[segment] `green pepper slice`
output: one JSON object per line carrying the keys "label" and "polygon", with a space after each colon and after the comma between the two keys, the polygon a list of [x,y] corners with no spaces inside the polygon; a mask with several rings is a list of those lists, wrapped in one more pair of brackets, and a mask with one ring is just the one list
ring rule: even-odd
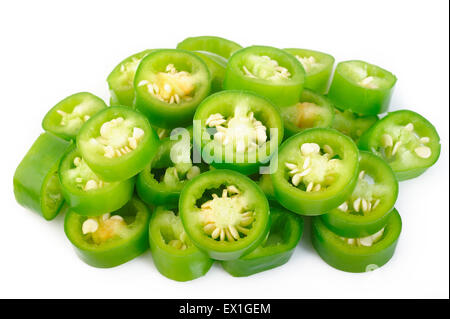
{"label": "green pepper slice", "polygon": [[280,108],[281,114],[284,121],[285,133],[286,137],[289,137],[297,133],[309,128],[321,127],[326,128],[332,125],[334,117],[334,108],[330,101],[326,97],[309,90],[304,89],[299,102],[292,106]]}
{"label": "green pepper slice", "polygon": [[410,179],[420,175],[437,161],[439,157],[441,148],[439,135],[433,125],[423,117],[417,113],[407,110],[398,110],[400,111],[391,112],[372,126],[369,130],[364,133],[359,140],[358,145],[361,149],[370,151],[378,155],[388,162],[392,168],[399,181]]}
{"label": "green pepper slice", "polygon": [[242,48],[242,46],[230,40],[224,38],[213,36],[198,36],[196,37],[189,37],[185,39],[177,45],[177,49],[180,49],[192,51],[204,51],[213,53],[218,55],[228,60],[234,52]]}
{"label": "green pepper slice", "polygon": [[145,116],[129,108],[120,106],[112,106],[98,113],[87,122],[81,129],[77,139],[77,146],[83,158],[92,171],[105,181],[109,182],[126,180],[132,177],[144,169],[156,152],[159,144],[159,139],[147,120]]}
{"label": "green pepper slice", "polygon": [[305,72],[300,62],[292,55],[282,50],[276,48],[264,46],[252,46],[240,50],[234,53],[228,62],[223,85],[225,90],[235,89],[251,91],[267,98],[273,102],[276,106],[289,106],[297,103],[302,92],[305,78]]}
{"label": "green pepper slice", "polygon": [[111,72],[107,77],[107,81],[109,88],[111,97],[110,100],[110,105],[121,105],[130,107],[134,107],[135,92],[134,91],[134,77],[139,64],[144,57],[154,50],[144,50],[144,51],[136,53],[120,62]]}
{"label": "green pepper slice", "polygon": [[269,205],[266,198],[260,188],[249,178],[239,173],[229,170],[213,170],[204,173],[189,181],[181,192],[179,204],[179,212],[185,231],[196,246],[207,253],[211,258],[219,260],[227,260],[236,259],[256,248],[266,236],[270,227]]}
{"label": "green pepper slice", "polygon": [[211,80],[208,68],[201,58],[189,51],[173,49],[155,50],[147,56],[140,62],[134,81],[136,96],[135,104],[137,109],[145,115],[153,125],[163,128],[170,128],[189,125],[195,112],[196,108],[199,104],[210,92]]}
{"label": "green pepper slice", "polygon": [[210,96],[201,103],[194,116],[194,146],[202,157],[205,162],[217,168],[224,168],[236,170],[244,174],[251,174],[257,172],[259,167],[269,161],[283,139],[283,123],[277,108],[267,100],[252,93],[231,90],[216,93]]}
{"label": "green pepper slice", "polygon": [[352,112],[353,111],[347,110],[341,111],[335,108],[335,114],[333,122],[331,127],[352,138],[356,143],[362,135],[367,130],[378,121],[378,116],[376,115],[362,116]]}
{"label": "green pepper slice", "polygon": [[319,215],[327,212],[343,203],[351,194],[356,185],[358,172],[358,150],[354,142],[348,137],[333,129],[321,128],[314,128],[306,130],[291,137],[281,145],[278,155],[272,163],[274,172],[271,176],[276,198],[286,208],[301,215]]}
{"label": "green pepper slice", "polygon": [[288,262],[301,238],[303,230],[303,219],[299,216],[288,211],[283,208],[271,207],[270,212],[272,222],[268,236],[262,244],[248,254],[236,260],[222,261],[221,263],[224,269],[233,276],[237,277],[248,276],[280,266]]}
{"label": "green pepper slice", "polygon": [[17,202],[21,205],[34,211],[41,215],[47,220],[51,220],[57,216],[64,201],[62,194],[57,171],[59,162],[71,143],[47,132],[41,134],[33,144],[16,169],[13,179],[14,194]]}
{"label": "green pepper slice", "polygon": [[320,94],[325,94],[327,91],[329,82],[335,61],[334,57],[328,54],[321,52],[312,50],[304,49],[289,48],[284,50],[295,56],[301,63],[304,69],[306,74],[304,87],[308,89],[312,90]]}
{"label": "green pepper slice", "polygon": [[373,235],[361,238],[348,238],[339,236],[326,227],[321,218],[315,217],[312,223],[312,242],[314,247],[322,259],[334,268],[348,272],[365,272],[374,270],[384,265],[392,258],[401,232],[402,224],[401,217],[395,208],[387,221],[386,226]]}
{"label": "green pepper slice", "polygon": [[148,249],[149,245],[148,240],[148,225],[150,218],[150,213],[145,204],[136,198],[132,198],[127,204],[118,210],[111,213],[107,213],[100,216],[92,217],[80,215],[71,210],[67,213],[64,223],[64,230],[67,237],[74,247],[79,257],[85,262],[93,267],[106,268],[114,267],[124,263],[138,256]]}
{"label": "green pepper slice", "polygon": [[44,130],[54,134],[61,138],[68,140],[75,139],[82,125],[93,115],[107,107],[103,100],[93,94],[86,92],[80,92],[72,95],[64,99],[54,106],[45,116],[42,122],[42,126]]}
{"label": "green pepper slice", "polygon": [[118,209],[123,206],[131,199],[134,189],[134,178],[118,182],[105,182],[94,173],[89,167],[77,149],[74,147],[65,154],[60,163],[58,171],[62,193],[66,201],[73,211],[81,215],[92,216],[98,216]]}
{"label": "green pepper slice", "polygon": [[211,76],[211,92],[209,93],[214,93],[222,90],[224,77],[225,77],[226,67],[228,61],[224,58],[216,54],[210,52],[202,51],[193,51],[193,53],[201,57],[207,66]]}
{"label": "green pepper slice", "polygon": [[341,62],[337,65],[331,85],[327,96],[342,110],[349,109],[356,113],[366,115],[374,115],[386,112],[388,108],[391,97],[397,78],[392,73],[377,66],[363,61],[354,60],[350,61]]}
{"label": "green pepper slice", "polygon": [[159,205],[155,210],[150,220],[149,229],[149,240],[152,257],[156,267],[161,274],[173,280],[180,281],[189,281],[200,277],[206,274],[211,267],[214,261],[196,247],[189,238],[184,230],[180,217],[173,211]]}
{"label": "green pepper slice", "polygon": [[385,226],[388,220],[398,196],[398,182],[390,166],[381,158],[371,153],[364,151],[360,151],[359,165],[358,182],[351,196],[343,203],[339,207],[332,210],[328,213],[321,216],[322,221],[326,224],[328,228],[338,235],[346,237],[365,237],[375,233]]}

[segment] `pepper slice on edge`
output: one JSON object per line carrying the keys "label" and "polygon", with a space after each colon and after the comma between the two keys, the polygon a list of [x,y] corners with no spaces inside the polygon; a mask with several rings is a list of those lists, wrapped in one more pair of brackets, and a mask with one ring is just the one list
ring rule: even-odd
{"label": "pepper slice on edge", "polygon": [[335,60],[333,56],[322,52],[312,50],[304,49],[289,48],[283,50],[295,56],[301,63],[304,69],[306,74],[304,87],[308,89],[312,90],[320,94],[325,94],[327,91],[329,82],[332,72]]}
{"label": "pepper slice on edge", "polygon": [[252,93],[248,92],[230,90],[216,93],[210,96],[201,103],[194,116],[194,146],[202,157],[205,162],[217,168],[226,168],[236,170],[244,174],[251,174],[257,172],[259,167],[269,161],[283,139],[283,123],[277,108],[267,100]]}
{"label": "pepper slice on edge", "polygon": [[439,135],[433,125],[423,117],[417,113],[407,110],[401,110],[399,111],[391,112],[386,116],[375,124],[361,136],[358,145],[361,149],[370,151],[382,157],[392,168],[399,181],[410,179],[420,175],[437,161],[439,157],[441,148]]}
{"label": "pepper slice on edge", "polygon": [[13,180],[15,198],[19,204],[32,210],[43,216],[47,220],[51,220],[57,216],[64,201],[62,194],[57,170],[59,162],[71,143],[56,136],[50,133],[42,133],[33,144],[16,169]]}
{"label": "pepper slice on edge", "polygon": [[86,92],[80,92],[72,95],[62,100],[51,109],[48,112],[45,116],[42,122],[42,126],[44,130],[52,133],[63,139],[70,140],[75,138],[83,124],[93,115],[107,107],[103,100],[93,94]]}
{"label": "pepper slice on edge", "polygon": [[150,220],[149,229],[149,240],[152,257],[156,267],[161,274],[173,280],[180,281],[189,281],[200,277],[206,274],[211,267],[214,261],[196,247],[189,238],[184,230],[180,217],[173,211],[159,205],[155,210]]}
{"label": "pepper slice on edge", "polygon": [[251,46],[240,50],[234,53],[228,62],[223,86],[225,90],[235,89],[251,91],[267,98],[273,102],[276,106],[289,106],[297,103],[302,92],[305,78],[305,72],[300,62],[292,55],[282,50],[276,48],[264,46]]}
{"label": "pepper slice on edge", "polygon": [[239,277],[248,276],[280,266],[288,262],[301,238],[303,230],[303,219],[299,216],[288,211],[283,208],[271,207],[270,212],[272,222],[268,236],[262,244],[248,254],[236,260],[222,261],[221,263],[224,269],[233,276]]}
{"label": "pepper slice on edge", "polygon": [[343,203],[353,193],[358,177],[358,150],[354,142],[348,137],[333,129],[323,128],[315,128],[306,130],[291,137],[281,145],[278,155],[272,163],[274,172],[271,176],[276,198],[286,208],[301,215],[319,215],[327,212]]}
{"label": "pepper slice on edge", "polygon": [[398,182],[390,166],[383,160],[379,157],[371,153],[364,151],[360,151],[358,180],[357,184],[351,196],[343,203],[339,207],[332,210],[326,214],[320,216],[322,220],[330,230],[341,236],[355,238],[363,237],[371,235],[377,232],[385,226],[394,207],[398,194]]}
{"label": "pepper slice on edge", "polygon": [[148,240],[148,225],[150,217],[150,213],[145,204],[136,198],[132,198],[125,206],[114,212],[95,217],[89,217],[80,215],[71,210],[66,214],[64,225],[64,230],[67,237],[74,246],[78,255],[83,261],[92,266],[102,268],[114,267],[124,263],[138,256],[148,249],[149,245]]}
{"label": "pepper slice on edge", "polygon": [[134,189],[134,178],[118,182],[105,182],[92,171],[86,163],[77,149],[74,146],[70,151],[65,154],[60,163],[58,171],[62,193],[66,201],[72,210],[79,214],[89,216],[98,216],[118,209],[123,206],[131,199]]}
{"label": "pepper slice on edge", "polygon": [[330,127],[333,122],[335,110],[332,104],[326,97],[309,90],[304,89],[299,102],[292,106],[280,108],[281,114],[284,121],[285,133],[286,137],[289,137],[308,128],[323,127]]}
{"label": "pepper slice on edge", "polygon": [[401,217],[395,208],[387,221],[386,226],[376,233],[370,236],[361,238],[349,238],[341,237],[327,228],[320,218],[314,217],[312,224],[312,242],[314,247],[322,259],[331,266],[337,269],[349,272],[365,272],[374,270],[386,264],[393,256],[399,236],[400,236],[402,225]]}
{"label": "pepper slice on edge", "polygon": [[136,96],[135,104],[137,109],[141,112],[146,115],[150,122],[155,125],[162,128],[170,128],[189,125],[195,112],[196,108],[199,104],[210,92],[211,79],[208,68],[201,58],[189,51],[174,49],[163,49],[154,51],[145,57],[141,62],[138,67],[134,81]]}
{"label": "pepper slice on edge", "polygon": [[181,192],[179,204],[179,213],[185,230],[192,242],[200,249],[205,252],[212,258],[218,260],[227,260],[236,259],[253,250],[265,239],[270,228],[270,219],[268,202],[263,192],[251,179],[237,172],[228,170],[214,170],[204,173],[189,181]]}
{"label": "pepper slice on edge", "polygon": [[356,113],[366,115],[374,115],[386,112],[388,108],[391,97],[397,78],[392,73],[377,66],[366,62],[353,60],[349,61],[341,62],[337,65],[329,91],[328,96],[340,110],[349,109]]}
{"label": "pepper slice on edge", "polygon": [[120,106],[112,106],[98,113],[87,122],[81,129],[77,139],[77,146],[83,158],[91,169],[101,178],[105,181],[122,181],[132,177],[144,169],[146,165],[150,162],[157,150],[159,145],[159,139],[147,120],[145,116],[129,108]]}
{"label": "pepper slice on edge", "polygon": [[333,122],[331,127],[352,138],[356,143],[362,135],[367,130],[378,121],[378,116],[376,115],[362,116],[352,112],[353,111],[347,110],[341,111],[335,108],[335,114]]}

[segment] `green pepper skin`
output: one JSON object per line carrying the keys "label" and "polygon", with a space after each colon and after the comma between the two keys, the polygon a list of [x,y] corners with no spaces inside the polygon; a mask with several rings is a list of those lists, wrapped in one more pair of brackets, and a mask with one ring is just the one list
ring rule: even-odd
{"label": "green pepper skin", "polygon": [[[337,65],[331,85],[327,96],[334,102],[336,106],[343,110],[349,109],[356,113],[364,115],[374,115],[386,112],[389,106],[390,101],[397,78],[392,73],[377,66],[363,61],[347,61],[341,62]],[[367,77],[376,77],[382,79],[383,83],[375,88],[364,87],[358,82]]]}
{"label": "green pepper skin", "polygon": [[175,238],[174,235],[177,229],[175,228],[182,228],[181,220],[172,211],[168,211],[165,207],[159,206],[155,210],[150,220],[149,229],[149,242],[153,260],[158,271],[165,276],[173,280],[180,281],[187,281],[195,279],[205,275],[211,267],[214,261],[192,244],[189,239],[185,249],[179,249],[170,245],[168,241]]}
{"label": "green pepper skin", "polygon": [[[240,50],[234,53],[228,62],[223,87],[227,90],[244,90],[253,92],[269,99],[277,106],[289,106],[297,103],[302,93],[305,79],[305,72],[300,62],[293,56],[282,50],[271,47],[263,46],[251,46]],[[256,57],[260,58],[266,56],[278,62],[279,66],[286,68],[290,74],[290,78],[275,80],[247,76],[243,67],[252,63],[252,59]],[[263,67],[259,65],[254,65],[256,69]]]}
{"label": "green pepper skin", "polygon": [[223,81],[225,76],[227,61],[226,59],[216,54],[210,52],[202,51],[193,51],[193,53],[199,56],[204,61],[207,66],[211,76],[211,92],[209,93],[214,93],[222,90],[223,86]]}
{"label": "green pepper skin", "polygon": [[229,59],[233,53],[242,48],[239,44],[224,38],[213,36],[199,36],[197,37],[189,37],[185,39],[177,45],[177,49],[180,49],[192,51],[204,51],[213,53],[221,56],[226,59]]}
{"label": "green pepper skin", "polygon": [[64,201],[61,191],[57,173],[58,164],[66,150],[70,147],[71,143],[60,138],[50,133],[42,133],[33,144],[16,169],[13,180],[14,194],[17,202],[21,205],[41,215],[47,220],[51,220],[57,216]]}
{"label": "green pepper skin", "polygon": [[376,115],[362,116],[352,112],[349,110],[339,111],[341,110],[335,108],[335,114],[333,122],[331,127],[352,138],[356,143],[363,134],[368,129],[378,121],[378,116]]}
{"label": "green pepper skin", "polygon": [[301,238],[303,230],[303,219],[299,216],[292,213],[283,208],[275,207],[271,207],[271,216],[272,222],[268,237],[262,244],[248,254],[236,260],[222,261],[221,263],[224,269],[233,276],[237,277],[248,276],[280,266],[288,262]]}
{"label": "green pepper skin", "polygon": [[315,249],[323,260],[333,267],[343,271],[357,273],[365,272],[373,270],[384,265],[392,258],[401,232],[402,224],[401,218],[398,212],[394,209],[387,223],[381,239],[369,247],[362,246],[358,247],[352,247],[345,242],[337,235],[327,228],[320,218],[314,217],[312,224],[312,243]]}
{"label": "green pepper skin", "polygon": [[81,230],[83,222],[88,218],[78,214],[71,210],[66,215],[64,225],[64,230],[67,237],[74,247],[77,254],[84,262],[94,267],[103,268],[109,268],[117,266],[131,260],[140,255],[149,248],[148,237],[148,225],[150,218],[150,211],[144,203],[134,197],[124,206],[115,212],[117,214],[123,217],[128,224],[128,231],[125,238],[113,238],[99,245],[93,243],[86,240],[86,235],[83,235]]}

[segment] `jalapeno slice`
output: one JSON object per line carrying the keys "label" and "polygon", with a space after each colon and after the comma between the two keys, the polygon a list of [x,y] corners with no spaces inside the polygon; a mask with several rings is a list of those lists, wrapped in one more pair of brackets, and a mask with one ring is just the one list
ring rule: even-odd
{"label": "jalapeno slice", "polygon": [[107,77],[107,81],[111,96],[110,101],[110,105],[121,105],[130,107],[134,107],[134,100],[135,96],[134,87],[134,77],[139,64],[144,57],[154,50],[145,50],[135,54],[125,59],[118,64]]}
{"label": "jalapeno slice", "polygon": [[347,110],[341,111],[335,108],[335,114],[333,122],[331,127],[352,138],[356,143],[362,135],[367,130],[379,120],[377,115],[362,116]]}
{"label": "jalapeno slice", "polygon": [[214,261],[196,247],[189,238],[184,229],[180,218],[177,213],[159,205],[155,210],[150,220],[149,229],[149,240],[152,257],[156,267],[161,274],[173,280],[180,281],[189,281],[200,277],[206,274],[211,267]]}
{"label": "jalapeno slice", "polygon": [[177,49],[180,49],[192,51],[205,51],[213,53],[221,56],[226,59],[230,58],[233,53],[243,47],[230,40],[224,38],[213,36],[199,36],[197,37],[189,37],[184,40],[177,45]]}
{"label": "jalapeno slice", "polygon": [[289,106],[297,103],[303,89],[305,76],[305,72],[301,64],[295,57],[284,51],[276,48],[264,46],[251,46],[240,50],[234,53],[228,62],[223,85],[225,90],[235,89],[251,91],[267,98],[273,102],[276,106]]}
{"label": "jalapeno slice", "polygon": [[361,149],[370,151],[378,155],[387,161],[400,181],[410,179],[420,175],[438,160],[440,153],[440,138],[435,128],[430,122],[420,115],[412,111],[406,110],[392,112],[376,123],[367,131],[361,137],[358,144]]}
{"label": "jalapeno slice", "polygon": [[62,194],[57,171],[59,162],[71,143],[56,136],[50,133],[42,133],[33,144],[16,169],[13,180],[14,190],[14,194],[17,202],[24,207],[28,208],[41,215],[47,220],[51,220],[57,216],[64,201]]}
{"label": "jalapeno slice", "polygon": [[356,185],[358,172],[358,150],[354,142],[348,137],[332,129],[322,128],[315,128],[306,130],[291,137],[281,145],[278,156],[272,163],[274,172],[271,176],[276,198],[286,208],[301,215],[318,215],[323,214],[343,203],[352,193]]}
{"label": "jalapeno slice", "polygon": [[70,151],[65,154],[60,163],[58,171],[63,196],[71,209],[79,214],[89,216],[98,216],[118,209],[123,206],[131,199],[134,189],[134,178],[118,182],[106,182],[95,174],[89,167],[77,149],[74,146]]}
{"label": "jalapeno slice", "polygon": [[262,244],[248,254],[238,259],[226,261],[222,261],[222,265],[225,270],[233,276],[239,277],[251,275],[278,267],[288,262],[301,238],[303,230],[303,221],[301,217],[290,212],[282,208],[275,207],[271,207],[270,211],[272,223],[271,224],[269,234]]}
{"label": "jalapeno slice", "polygon": [[185,230],[189,237],[196,246],[207,253],[211,258],[219,260],[229,260],[238,258],[256,248],[266,236],[270,227],[269,205],[266,198],[260,188],[249,178],[239,173],[228,170],[213,170],[204,173],[189,181],[183,189],[180,196],[179,207],[180,216]]}
{"label": "jalapeno slice", "polygon": [[189,51],[173,49],[155,50],[147,56],[140,62],[134,81],[136,96],[136,108],[141,112],[146,115],[150,122],[159,127],[166,128],[170,128],[189,125],[192,120],[196,108],[201,101],[209,94],[211,82],[210,75],[207,66],[200,57]]}
{"label": "jalapeno slice", "polygon": [[321,218],[315,217],[312,223],[312,242],[314,247],[322,259],[331,266],[337,269],[349,272],[364,272],[371,271],[380,267],[387,263],[393,256],[399,236],[400,236],[402,225],[401,217],[395,208],[387,221],[386,226],[376,233],[367,237],[359,238],[348,238],[339,236],[326,227]]}
{"label": "jalapeno slice", "polygon": [[381,158],[371,153],[364,151],[360,151],[359,165],[358,182],[351,196],[337,208],[333,209],[328,213],[321,216],[322,221],[326,224],[328,228],[338,235],[346,237],[363,237],[371,235],[377,232],[386,225],[398,196],[398,182],[390,166]]}
{"label": "jalapeno slice", "polygon": [[304,49],[289,48],[284,50],[295,56],[301,63],[306,73],[305,78],[305,82],[304,87],[308,89],[312,90],[320,94],[325,94],[327,91],[329,82],[335,61],[334,57],[328,54],[321,52],[312,50]]}
{"label": "jalapeno slice", "polygon": [[259,167],[270,160],[283,138],[283,123],[277,108],[267,100],[252,93],[231,90],[216,93],[204,100],[198,108],[194,117],[194,145],[206,163],[218,168],[226,168],[236,170],[244,174],[251,174],[257,172]]}
{"label": "jalapeno slice", "polygon": [[107,213],[100,216],[92,217],[80,215],[71,210],[66,214],[64,225],[64,230],[67,237],[74,247],[78,255],[83,261],[92,266],[102,268],[108,268],[117,266],[126,262],[138,256],[148,249],[149,245],[148,240],[148,225],[150,217],[150,213],[146,205],[136,198],[132,198],[127,204],[118,210],[111,213]]}
{"label": "jalapeno slice", "polygon": [[356,113],[366,115],[376,115],[387,111],[396,80],[395,75],[375,65],[362,61],[353,60],[349,61],[341,62],[337,65],[331,85],[327,96],[341,109],[349,109]]}
{"label": "jalapeno slice", "polygon": [[105,181],[109,182],[116,181],[122,181],[130,178],[138,173],[145,168],[156,152],[159,144],[159,140],[145,116],[129,108],[120,106],[112,106],[98,113],[87,122],[85,123],[77,137],[77,146],[83,158],[92,171]]}
{"label": "jalapeno slice", "polygon": [[289,137],[308,128],[323,127],[329,127],[332,125],[334,117],[334,108],[330,101],[326,97],[309,90],[304,89],[299,102],[292,106],[280,108],[281,114],[284,121],[285,135]]}
{"label": "jalapeno slice", "polygon": [[56,135],[61,138],[68,140],[75,139],[82,125],[93,115],[107,107],[103,100],[93,94],[86,92],[80,92],[72,95],[64,99],[54,106],[45,116],[42,122],[43,129]]}

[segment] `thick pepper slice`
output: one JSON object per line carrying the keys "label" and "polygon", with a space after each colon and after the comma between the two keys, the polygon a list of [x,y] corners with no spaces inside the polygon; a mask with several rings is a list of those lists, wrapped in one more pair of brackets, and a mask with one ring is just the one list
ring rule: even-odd
{"label": "thick pepper slice", "polygon": [[412,111],[406,110],[402,110],[389,113],[375,124],[361,136],[358,145],[361,149],[370,151],[378,155],[387,161],[400,181],[410,179],[420,175],[437,161],[439,157],[441,148],[439,135],[434,127],[430,122],[420,115]]}
{"label": "thick pepper slice", "polygon": [[229,260],[238,258],[256,248],[266,237],[270,227],[269,205],[264,193],[251,179],[239,173],[228,170],[212,170],[196,177],[187,183],[181,192],[179,204],[179,212],[185,230],[192,242],[200,249],[208,254],[211,258],[219,260]]}
{"label": "thick pepper slice", "polygon": [[67,214],[65,218],[64,227],[65,234],[74,247],[78,255],[83,261],[92,266],[102,268],[114,267],[124,263],[138,256],[148,249],[149,245],[148,240],[148,225],[150,217],[150,212],[144,203],[133,197],[125,206],[114,212],[95,217],[91,217],[80,215],[71,210]]}
{"label": "thick pepper slice", "polygon": [[390,166],[381,158],[371,153],[364,151],[360,151],[359,165],[358,182],[351,196],[342,204],[328,213],[321,216],[322,221],[335,233],[341,236],[348,237],[365,237],[376,233],[386,225],[398,196],[398,182]]}
{"label": "thick pepper slice", "polygon": [[58,171],[63,196],[71,209],[79,214],[89,216],[98,216],[118,209],[123,206],[131,199],[134,189],[134,178],[118,182],[106,182],[95,174],[86,163],[77,149],[74,146],[70,151],[65,154],[60,163]]}
{"label": "thick pepper slice", "polygon": [[64,201],[62,194],[57,170],[59,162],[71,143],[60,138],[50,133],[42,133],[33,144],[16,169],[13,180],[15,198],[19,204],[36,212],[43,216],[47,220],[51,220],[57,216]]}
{"label": "thick pepper slice", "polygon": [[144,169],[146,165],[150,162],[157,150],[159,145],[159,139],[146,118],[141,114],[129,108],[120,106],[112,106],[98,113],[87,122],[82,128],[77,138],[77,146],[83,158],[92,171],[105,181],[109,182],[118,181],[123,181],[132,177]]}
{"label": "thick pepper slice", "polygon": [[42,126],[44,130],[52,133],[64,139],[68,140],[75,139],[81,127],[87,120],[98,112],[107,107],[103,100],[93,94],[86,92],[80,92],[72,95],[64,99],[54,106],[45,116],[42,122]]}
{"label": "thick pepper slice", "polygon": [[356,185],[358,174],[358,150],[354,142],[348,137],[333,129],[321,128],[313,128],[292,136],[281,145],[278,156],[272,163],[274,172],[271,176],[276,198],[286,208],[301,215],[318,215],[323,214],[343,203],[352,193]]}
{"label": "thick pepper slice", "polygon": [[173,49],[155,50],[147,56],[140,62],[134,81],[136,96],[135,104],[137,109],[145,115],[153,125],[163,128],[171,128],[189,125],[192,120],[196,108],[199,104],[210,92],[211,80],[210,74],[207,66],[200,57],[189,51]]}
{"label": "thick pepper slice", "polygon": [[349,109],[356,113],[364,115],[374,115],[386,112],[388,108],[391,97],[397,78],[392,73],[377,66],[363,61],[355,61],[349,61],[341,62],[337,65],[331,85],[327,96],[342,110]]}
{"label": "thick pepper slice", "polygon": [[288,262],[301,238],[303,230],[303,219],[299,216],[288,211],[283,208],[271,207],[270,212],[272,221],[268,237],[257,248],[246,255],[238,259],[226,261],[222,261],[222,265],[225,270],[233,276],[241,277],[248,276],[280,266]]}
{"label": "thick pepper slice", "polygon": [[362,116],[352,112],[353,111],[347,110],[341,111],[335,108],[335,114],[333,122],[331,127],[352,138],[356,143],[362,135],[367,130],[378,121],[378,116],[376,115]]}
{"label": "thick pepper slice", "polygon": [[180,281],[189,281],[200,277],[206,274],[211,267],[214,261],[196,247],[189,238],[184,230],[180,217],[173,211],[159,205],[155,210],[150,220],[149,229],[149,240],[152,257],[156,267],[161,274],[173,280]]}
{"label": "thick pepper slice", "polygon": [[234,53],[228,62],[224,81],[223,85],[225,90],[235,89],[251,91],[267,98],[273,102],[276,106],[289,106],[297,103],[303,90],[305,76],[305,72],[300,62],[292,55],[282,50],[276,48],[264,46],[252,46],[240,50]]}
{"label": "thick pepper slice", "polygon": [[357,273],[371,271],[376,269],[384,265],[392,258],[401,232],[402,224],[401,218],[398,212],[394,209],[387,222],[386,226],[376,233],[370,236],[361,238],[348,238],[339,236],[326,227],[321,218],[315,217],[312,223],[312,242],[314,247],[322,259],[334,268],[345,271]]}
{"label": "thick pepper slice", "polygon": [[312,90],[320,94],[324,94],[327,92],[329,83],[335,60],[333,56],[322,52],[312,50],[304,49],[289,48],[284,50],[293,55],[301,62],[306,74],[304,87],[308,89]]}
{"label": "thick pepper slice", "polygon": [[292,106],[280,108],[281,114],[284,121],[285,133],[286,137],[289,137],[308,128],[314,128],[321,127],[326,128],[332,125],[334,117],[334,108],[331,102],[326,97],[309,90],[304,89],[299,102]]}
{"label": "thick pepper slice", "polygon": [[269,161],[283,139],[283,123],[277,108],[267,100],[252,93],[231,90],[216,93],[204,100],[198,108],[194,117],[194,145],[205,162],[217,168],[224,168],[236,170],[244,174],[251,174],[257,172],[259,167]]}

